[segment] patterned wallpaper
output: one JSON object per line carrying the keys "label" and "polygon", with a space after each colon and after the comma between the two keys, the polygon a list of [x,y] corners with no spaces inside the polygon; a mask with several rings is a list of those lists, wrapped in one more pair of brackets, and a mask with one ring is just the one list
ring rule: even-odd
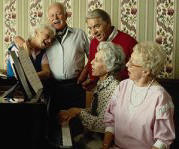
{"label": "patterned wallpaper", "polygon": [[174,0],[157,0],[156,5],[156,26],[156,33],[155,38],[156,42],[157,42],[162,45],[165,50],[167,54],[167,59],[166,63],[165,68],[161,75],[167,78],[171,78],[174,70],[174,66],[173,62],[174,58],[174,23],[175,11],[174,4]]}
{"label": "patterned wallpaper", "polygon": [[30,31],[34,29],[33,28],[42,22],[42,18],[44,14],[43,11],[43,0],[31,0],[29,1],[28,14],[29,14],[28,16],[29,24],[28,22],[30,30]]}
{"label": "patterned wallpaper", "polygon": [[13,37],[17,34],[17,22],[16,5],[17,5],[16,0],[11,0],[13,1],[6,1],[6,3],[4,3],[3,8],[3,12],[4,10],[3,15],[3,49],[7,49],[8,48],[10,43],[13,41]]}
{"label": "patterned wallpaper", "polygon": [[[176,0],[143,0],[143,2],[138,0],[76,0],[56,0],[64,3],[67,9],[68,15],[68,21],[69,26],[75,27],[79,27],[85,23],[80,17],[80,15],[74,13],[83,13],[86,17],[86,13],[96,8],[100,8],[105,10],[109,10],[110,15],[113,14],[113,18],[114,20],[118,19],[117,24],[114,24],[117,28],[129,34],[135,38],[139,40],[139,36],[143,34],[146,30],[144,27],[144,31],[139,33],[138,28],[140,24],[149,23],[144,20],[139,20],[141,13],[138,12],[144,7],[147,7],[151,1],[154,3],[154,8],[150,8],[149,13],[146,14],[146,17],[151,18],[150,15],[152,16],[152,20],[149,21],[155,26],[151,30],[154,35],[152,40],[156,41],[163,46],[167,54],[167,59],[164,71],[160,75],[160,77],[171,78],[176,77],[175,71],[177,67],[175,63],[176,57],[179,57],[179,52],[176,52],[176,40],[179,38],[176,38],[176,19],[178,16],[176,14],[176,5],[179,5]],[[9,45],[12,41],[14,36],[19,34],[20,32],[25,31],[27,35],[32,31],[34,27],[40,23],[44,23],[46,19],[46,14],[48,6],[51,2],[55,0],[28,0],[30,1],[22,0],[4,0],[0,2],[3,6],[1,12],[3,21],[0,21],[0,23],[3,27],[2,35],[3,39],[0,42],[0,68],[4,67],[4,56],[7,49]],[[27,5],[28,10],[25,9],[21,11],[23,12],[16,10],[22,8],[20,1],[24,1],[24,4]],[[18,23],[27,24],[29,25],[24,27],[26,29],[18,28]],[[21,20],[23,15],[27,15],[27,19],[24,21],[28,21],[28,23]],[[118,4],[118,10],[113,10],[114,4]],[[90,34],[86,27],[81,29],[83,29],[87,32],[90,38]],[[84,9],[87,11],[80,12],[82,6],[84,11]],[[73,25],[77,23],[79,25]],[[144,34],[149,34],[148,32]],[[149,40],[148,38],[144,40]],[[77,11],[76,9],[80,9]],[[179,77],[179,73],[177,76]],[[147,12],[142,12],[143,13]]]}
{"label": "patterned wallpaper", "polygon": [[121,0],[121,11],[120,9],[121,15],[121,19],[120,17],[121,23],[121,30],[129,34],[135,38],[136,38],[136,29],[137,25],[136,27],[137,23],[136,25],[137,21],[137,0]]}

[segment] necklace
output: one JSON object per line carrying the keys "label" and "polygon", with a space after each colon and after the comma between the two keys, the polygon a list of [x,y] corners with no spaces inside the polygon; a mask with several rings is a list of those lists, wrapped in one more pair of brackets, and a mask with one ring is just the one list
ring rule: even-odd
{"label": "necklace", "polygon": [[[134,85],[134,83],[133,83],[130,95],[130,105],[131,103],[132,107],[136,107],[140,105],[144,102],[150,88],[154,80],[152,80],[148,85],[146,88],[140,88],[140,91],[138,88],[138,93]],[[135,100],[137,103],[134,103]]]}

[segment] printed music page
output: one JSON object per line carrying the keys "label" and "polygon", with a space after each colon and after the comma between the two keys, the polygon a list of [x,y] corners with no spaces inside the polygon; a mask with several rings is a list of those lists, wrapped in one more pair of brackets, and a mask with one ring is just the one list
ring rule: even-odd
{"label": "printed music page", "polygon": [[42,90],[43,86],[39,77],[37,74],[37,73],[32,63],[30,58],[24,48],[19,48],[18,55],[19,55],[19,59],[24,71],[27,78],[30,84],[34,90],[36,94],[37,94],[39,90]]}

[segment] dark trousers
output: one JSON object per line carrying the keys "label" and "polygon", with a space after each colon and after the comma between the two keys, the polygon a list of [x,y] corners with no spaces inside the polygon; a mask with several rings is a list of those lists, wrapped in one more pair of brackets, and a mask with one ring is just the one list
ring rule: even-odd
{"label": "dark trousers", "polygon": [[[49,139],[55,144],[59,144],[61,142],[59,142],[61,137],[60,134],[59,124],[57,115],[59,111],[73,107],[77,107],[84,108],[85,106],[86,100],[85,91],[81,86],[76,84],[77,80],[78,79],[71,79],[69,80],[60,81],[54,80],[50,80],[47,89],[48,87],[49,91],[50,100],[48,104],[49,121],[48,134]],[[70,126],[72,126],[72,127],[77,124],[80,123],[78,120],[74,120],[74,122],[70,122]],[[75,136],[75,131],[71,131],[73,132],[72,136]]]}

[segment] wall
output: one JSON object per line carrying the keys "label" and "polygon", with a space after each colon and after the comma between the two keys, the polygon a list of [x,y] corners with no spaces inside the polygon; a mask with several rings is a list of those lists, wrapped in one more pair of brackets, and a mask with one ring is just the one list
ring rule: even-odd
{"label": "wall", "polygon": [[[87,12],[95,8],[101,8],[107,11],[111,15],[112,23],[119,29],[123,31],[128,33],[139,41],[148,40],[152,40],[156,41],[162,45],[167,53],[167,58],[165,68],[160,76],[164,78],[179,78],[179,58],[179,22],[176,21],[179,20],[179,0],[56,0],[57,1],[64,2],[66,6],[69,13],[68,24],[71,26],[84,29],[88,33],[87,27],[85,21],[85,17]],[[27,38],[29,34],[37,24],[42,23],[47,23],[46,15],[48,6],[53,2],[55,2],[55,0],[1,0],[0,3],[0,68],[4,68],[5,54],[12,40],[15,35],[20,35],[25,38]]]}

